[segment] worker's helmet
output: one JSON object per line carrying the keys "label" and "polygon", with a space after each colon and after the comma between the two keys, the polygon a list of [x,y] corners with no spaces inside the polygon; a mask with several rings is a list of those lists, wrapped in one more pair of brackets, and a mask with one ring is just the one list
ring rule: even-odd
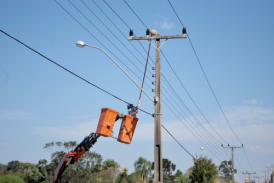
{"label": "worker's helmet", "polygon": [[127,107],[127,109],[129,109],[133,107],[133,104],[128,104]]}

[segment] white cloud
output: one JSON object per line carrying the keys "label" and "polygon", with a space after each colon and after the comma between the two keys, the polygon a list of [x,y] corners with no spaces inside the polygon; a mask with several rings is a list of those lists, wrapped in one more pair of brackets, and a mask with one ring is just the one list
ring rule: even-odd
{"label": "white cloud", "polygon": [[81,140],[86,136],[90,134],[91,132],[95,132],[97,127],[97,123],[96,121],[92,121],[90,122],[85,122],[76,124],[78,125],[70,126],[72,125],[68,126],[62,125],[64,126],[50,127],[42,127],[44,128],[39,127],[35,127],[34,129],[36,133],[46,136],[53,137],[57,139],[69,140],[75,139],[76,140]]}
{"label": "white cloud", "polygon": [[[234,107],[226,109],[226,115],[231,123],[233,121],[232,127],[239,138],[246,144],[252,144],[255,146],[254,142],[263,141],[274,141],[274,124],[268,121],[274,121],[274,108],[267,108],[251,106],[241,106],[239,107]],[[215,132],[216,130],[227,142],[232,143],[233,141],[238,142],[226,121],[220,119],[220,115],[214,117],[215,119],[210,124],[214,127],[215,131],[206,122],[203,127],[189,122],[192,126],[196,125],[194,128],[190,127],[187,122],[183,121],[184,125],[180,120],[163,123],[165,127],[177,140],[185,142],[198,142],[197,137],[202,141],[207,138],[213,140],[207,136],[209,135],[204,136],[205,132],[203,128],[206,128],[215,138],[220,139],[220,138]],[[90,133],[96,131],[98,120],[94,120],[92,121],[79,123],[73,126],[60,126],[39,128],[35,128],[36,132],[43,135],[53,137],[57,139],[69,140],[73,139],[77,140],[81,140]],[[140,120],[137,124],[134,135],[134,140],[154,140],[154,123],[147,123],[144,121]],[[162,127],[163,141],[173,141],[173,139]],[[116,122],[113,130],[114,132],[114,137],[118,136],[120,125],[120,121]],[[196,116],[197,119],[202,122],[201,116]],[[102,140],[115,140],[110,138],[102,138]],[[241,123],[241,125],[235,125],[235,123]]]}
{"label": "white cloud", "polygon": [[1,122],[3,120],[29,120],[34,118],[35,117],[34,114],[29,113],[22,111],[16,110],[10,111],[4,110],[0,110],[0,118]]}
{"label": "white cloud", "polygon": [[262,147],[258,145],[256,146],[252,146],[247,148],[249,151],[256,152],[264,153],[269,154],[274,154],[274,148],[272,147],[273,148],[267,147]]}
{"label": "white cloud", "polygon": [[174,27],[174,25],[171,21],[171,23],[167,22],[160,22],[160,24],[161,28],[166,29],[170,29]]}
{"label": "white cloud", "polygon": [[158,25],[163,29],[170,29],[174,27],[174,24],[168,20],[169,19],[165,17],[158,13],[154,15],[156,16],[155,17],[159,20],[154,22],[156,23],[154,24]]}
{"label": "white cloud", "polygon": [[[268,108],[253,106],[238,106],[240,107],[225,108],[225,114],[228,119],[231,123],[232,124],[236,126],[247,124],[262,124],[272,122],[274,121],[274,108]],[[224,117],[221,115],[220,114],[218,121],[220,121],[225,122]]]}
{"label": "white cloud", "polygon": [[256,104],[261,104],[261,102],[260,102],[256,99],[253,99],[249,100],[244,100],[244,103],[247,104],[255,105]]}

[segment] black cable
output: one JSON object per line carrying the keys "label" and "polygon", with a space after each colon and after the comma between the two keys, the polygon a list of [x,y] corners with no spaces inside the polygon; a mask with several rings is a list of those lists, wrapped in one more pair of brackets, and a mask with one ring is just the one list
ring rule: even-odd
{"label": "black cable", "polygon": [[[199,58],[196,52],[196,50],[195,50],[190,38],[189,33],[188,35],[188,39],[194,52],[194,53],[202,71],[211,90],[216,101],[225,119],[229,125],[230,128],[234,134],[241,144],[243,144],[233,129],[222,109],[218,100],[208,79],[203,68]],[[177,17],[181,23],[184,28],[184,26],[182,22],[172,5],[170,1],[171,0],[168,0],[168,1]],[[252,166],[251,168],[250,162],[247,156],[245,149],[245,147],[242,149],[244,149],[245,155],[251,169],[253,172]]]}
{"label": "black cable", "polygon": [[[205,135],[200,131],[199,127],[198,130],[202,133],[197,133],[197,132],[193,126],[191,125],[190,124],[186,119],[177,109],[170,101],[170,100],[167,99],[164,94],[163,95],[173,108],[174,109],[178,112],[179,115],[180,113],[181,119],[182,117],[192,129],[191,131],[190,127],[189,129],[186,124],[182,121],[180,119],[175,113],[174,110],[172,110],[163,100],[163,102],[172,112],[181,122],[182,123],[183,123],[192,134],[205,146],[205,145],[194,133],[193,131],[192,133],[192,130],[195,131],[198,136],[203,140],[204,140],[207,145],[213,150],[211,151],[214,151],[212,147],[200,134],[201,134]],[[209,142],[211,143],[210,140]],[[215,152],[217,153],[216,150]],[[216,156],[214,153],[213,154]],[[219,152],[219,149],[218,150]]]}
{"label": "black cable", "polygon": [[[97,30],[98,31],[113,45],[116,49],[130,61],[140,72],[142,72],[127,56],[111,41],[96,25],[92,23],[90,19],[85,16],[70,0],[68,0],[78,12],[82,14],[82,16],[83,16],[88,20],[90,24],[94,26]],[[111,53],[114,55],[112,52]],[[116,56],[115,57],[118,59]]]}
{"label": "black cable", "polygon": [[190,151],[187,151],[185,147],[183,147],[173,135],[162,125],[162,126],[171,137],[184,149],[193,159],[195,159],[193,155],[188,152]]}
{"label": "black cable", "polygon": [[[6,35],[11,38],[28,48],[34,52],[38,54],[49,61],[65,70],[71,74],[75,76],[89,84],[104,92],[121,101],[127,104],[132,104],[128,102],[127,102],[124,100],[116,96],[101,88],[85,79],[71,71],[57,63],[40,53],[27,45],[10,35],[2,30],[0,30],[0,31]],[[141,109],[139,109],[139,110],[152,116],[153,115]]]}
{"label": "black cable", "polygon": [[[209,134],[209,137],[213,138],[213,140],[215,139],[216,141],[215,137],[214,139],[210,132],[208,132],[205,128],[201,123],[194,115],[186,105],[177,93],[169,83],[168,84],[170,85],[168,86],[173,93],[177,98],[177,99],[184,107],[195,120],[198,124],[199,123],[203,130],[204,129],[207,133],[208,134]],[[190,120],[194,125],[194,123],[190,118]],[[181,109],[186,116],[187,116],[183,110]],[[218,151],[222,151],[218,148],[217,147]],[[204,135],[200,130],[199,128],[198,128],[200,132]],[[166,78],[164,77],[163,77],[164,79]],[[216,146],[219,147],[219,145]],[[174,108],[176,109],[175,106]]]}
{"label": "black cable", "polygon": [[[103,0],[108,7],[114,12],[112,13],[115,13],[118,18],[130,29],[131,29],[128,24],[127,25],[124,21],[113,9],[105,0]],[[148,54],[146,50],[140,41],[139,39],[138,41],[139,43],[143,49],[146,53],[147,54]],[[151,57],[149,55],[150,60],[155,64],[155,63]],[[149,64],[151,65],[150,62]],[[93,1],[94,3],[94,0]],[[135,34],[134,35],[135,37]]]}
{"label": "black cable", "polygon": [[[234,156],[237,162],[241,167],[244,171],[246,171],[238,160],[236,156],[235,157],[235,153]],[[242,171],[241,171],[239,172],[244,172]],[[238,171],[237,170],[237,172],[238,172]]]}
{"label": "black cable", "polygon": [[131,10],[137,17],[147,29],[149,28],[144,24],[144,23],[135,12],[126,1],[127,0],[124,0],[124,1]]}
{"label": "black cable", "polygon": [[[181,85],[187,94],[198,110],[203,117],[210,126],[221,139],[223,139],[228,145],[228,143],[213,127],[208,120],[204,115],[193,99],[183,84],[173,68],[170,63],[167,59],[163,52],[161,50],[161,52],[168,64],[171,69]],[[221,145],[222,143],[220,141],[213,136],[211,137],[214,137]]]}
{"label": "black cable", "polygon": [[[55,0],[54,0],[65,12],[71,16],[71,18],[72,18],[83,28],[95,39],[109,52],[113,55],[114,55],[115,58],[117,58],[117,60],[118,60],[126,67],[138,78],[141,80],[143,80],[133,71],[123,62],[118,58],[116,56],[116,55],[111,52],[103,43],[99,40],[84,26],[72,15],[60,4]],[[146,84],[149,88],[150,86]]]}
{"label": "black cable", "polygon": [[[124,45],[121,41],[108,27],[93,11],[87,6],[88,5],[84,3],[83,0],[81,0],[81,1],[92,14],[102,23],[105,27],[124,47],[125,48],[130,52],[133,57],[135,57],[138,62],[144,66],[140,60],[129,50],[127,46]],[[131,60],[116,47],[133,65],[141,72],[142,72]],[[83,14],[79,9],[75,7],[90,23],[92,22],[84,15]],[[152,80],[146,76],[146,78],[152,82]],[[97,31],[99,29],[93,24],[92,25],[96,27]],[[152,74],[150,71],[149,72]]]}
{"label": "black cable", "polygon": [[[215,99],[222,113],[230,127],[234,134],[240,142],[242,144],[243,144],[236,134],[232,127],[231,126],[226,116],[223,111],[217,98],[210,83],[204,70],[202,65],[201,64],[200,60],[192,43],[188,32],[188,39],[190,43],[195,55],[197,60],[204,75],[208,84]],[[184,27],[184,26],[178,15],[170,2],[170,0],[168,0],[168,1],[177,17],[181,23],[183,27]]]}
{"label": "black cable", "polygon": [[[146,28],[148,27],[144,24],[144,23],[140,18],[129,5],[125,0],[124,1],[131,10],[137,17],[142,23]],[[220,143],[220,141],[218,141],[215,137],[211,135],[212,134],[208,132],[202,124],[198,121],[196,122],[199,122],[201,124],[203,129],[208,133],[216,140]],[[185,106],[193,116],[195,119],[195,117],[190,111],[184,103]],[[112,9],[107,3],[106,4]],[[122,18],[117,15],[120,19]],[[123,19],[122,21],[124,22]],[[128,24],[127,26],[129,27]],[[167,82],[169,83],[168,80]]]}

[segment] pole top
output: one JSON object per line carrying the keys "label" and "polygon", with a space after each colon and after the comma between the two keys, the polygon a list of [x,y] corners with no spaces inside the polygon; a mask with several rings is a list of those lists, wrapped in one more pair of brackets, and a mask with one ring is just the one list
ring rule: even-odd
{"label": "pole top", "polygon": [[151,30],[151,35],[153,36],[157,35],[157,31],[154,29]]}

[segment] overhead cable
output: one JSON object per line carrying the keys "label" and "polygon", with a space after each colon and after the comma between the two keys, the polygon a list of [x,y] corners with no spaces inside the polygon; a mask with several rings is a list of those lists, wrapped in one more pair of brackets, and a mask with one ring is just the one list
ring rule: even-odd
{"label": "overhead cable", "polygon": [[[121,101],[127,104],[132,104],[116,96],[101,88],[87,80],[78,75],[71,71],[54,61],[45,56],[39,52],[32,48],[15,38],[4,31],[2,30],[0,30],[3,33],[9,37],[13,39],[19,43],[23,45],[39,55],[56,65],[73,75],[84,81],[89,84],[104,92]],[[152,116],[152,114],[147,112],[148,111],[145,111],[141,109],[138,109],[141,111]]]}
{"label": "overhead cable", "polygon": [[[237,135],[233,129],[224,112],[222,108],[221,107],[221,106],[209,81],[205,72],[198,56],[191,41],[189,34],[188,35],[188,39],[193,50],[197,60],[199,64],[204,76],[205,76],[207,82],[214,97],[224,117],[230,128],[234,134],[241,144],[243,144],[242,142]],[[173,10],[180,22],[183,27],[184,27],[183,23],[182,22],[174,8],[171,3],[170,0],[168,0],[169,3]],[[247,156],[245,149],[245,147],[242,149],[244,149],[245,155],[251,169],[253,172],[252,166],[251,168],[250,162]]]}

